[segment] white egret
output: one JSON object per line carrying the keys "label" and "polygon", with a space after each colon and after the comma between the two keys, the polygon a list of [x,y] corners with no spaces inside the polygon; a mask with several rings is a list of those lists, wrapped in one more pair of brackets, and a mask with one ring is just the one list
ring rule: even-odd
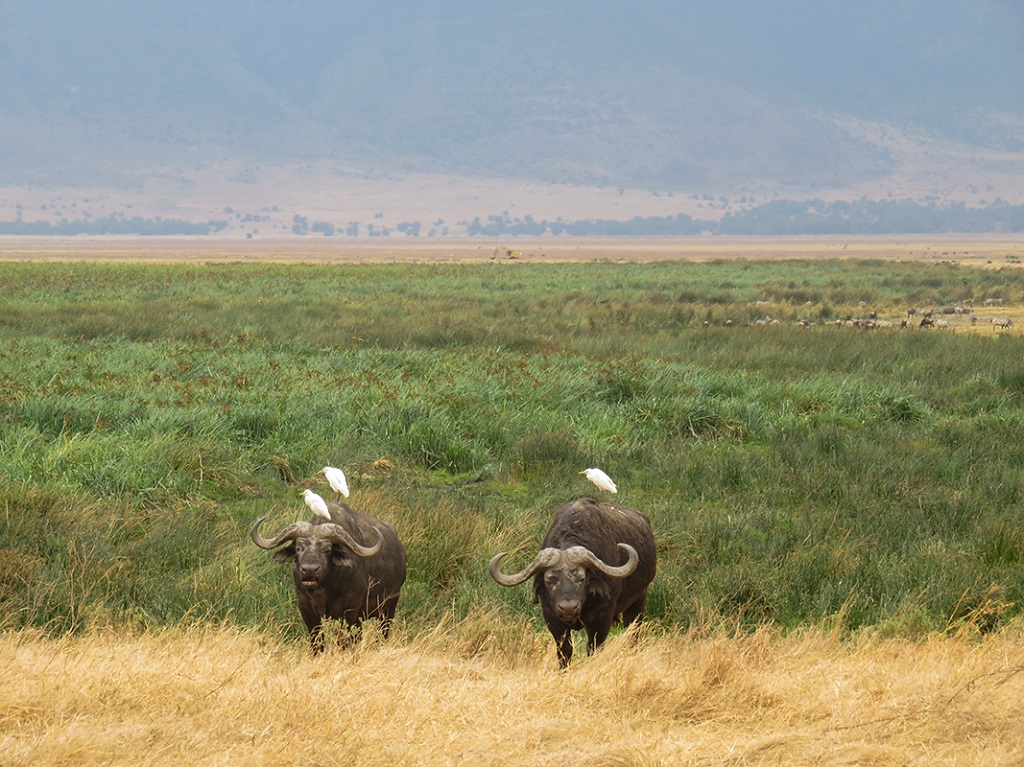
{"label": "white egret", "polygon": [[331,488],[345,497],[349,497],[350,493],[344,472],[340,469],[326,465],[321,471],[325,476]]}
{"label": "white egret", "polygon": [[600,489],[610,493],[617,493],[617,488],[615,484],[609,476],[605,472],[598,468],[589,468],[578,473],[586,475],[586,478],[596,485]]}
{"label": "white egret", "polygon": [[322,497],[311,490],[307,489],[302,492],[305,502],[315,514],[330,520],[331,516],[326,503]]}

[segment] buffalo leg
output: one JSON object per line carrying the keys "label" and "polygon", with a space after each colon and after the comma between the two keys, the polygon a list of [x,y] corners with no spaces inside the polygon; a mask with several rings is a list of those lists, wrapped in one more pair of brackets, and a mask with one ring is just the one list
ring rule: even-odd
{"label": "buffalo leg", "polygon": [[319,623],[310,628],[309,639],[312,652],[314,655],[318,655],[324,651],[324,644],[325,642],[323,634],[322,624]]}
{"label": "buffalo leg", "polygon": [[645,612],[646,604],[646,589],[632,604],[623,611],[622,616],[622,626],[627,627],[634,623],[639,624],[642,622]]}
{"label": "buffalo leg", "polygon": [[573,645],[571,631],[566,630],[560,635],[554,634],[557,647],[557,651],[560,668],[564,669],[569,665],[573,652]]}
{"label": "buffalo leg", "polygon": [[588,631],[588,639],[587,650],[588,654],[593,654],[604,642],[607,638],[610,631],[610,627],[602,630]]}
{"label": "buffalo leg", "polygon": [[602,616],[601,618],[587,625],[586,627],[588,638],[588,643],[587,648],[588,654],[593,654],[604,642],[607,638],[610,632],[613,620],[612,616]]}
{"label": "buffalo leg", "polygon": [[396,610],[397,604],[397,597],[392,597],[385,602],[381,607],[380,612],[380,620],[379,624],[381,633],[384,639],[388,639]]}

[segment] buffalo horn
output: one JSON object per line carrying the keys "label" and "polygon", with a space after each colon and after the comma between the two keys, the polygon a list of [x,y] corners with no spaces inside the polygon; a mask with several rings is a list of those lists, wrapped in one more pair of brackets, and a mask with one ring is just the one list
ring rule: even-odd
{"label": "buffalo horn", "polygon": [[318,525],[303,521],[296,521],[285,527],[275,538],[265,538],[259,535],[258,529],[265,520],[265,516],[257,520],[251,528],[251,537],[255,544],[264,549],[273,549],[285,542],[292,541],[299,537],[307,537],[322,538],[337,544],[344,545],[358,555],[364,557],[373,556],[381,550],[384,542],[384,536],[378,528],[374,527],[378,539],[375,545],[369,547],[363,546],[356,542],[348,532],[337,524],[327,523]]}
{"label": "buffalo horn", "polygon": [[272,549],[287,541],[291,541],[298,537],[308,534],[310,527],[313,527],[308,522],[298,521],[291,524],[286,527],[274,538],[265,538],[259,535],[258,530],[259,526],[265,521],[266,516],[263,516],[254,523],[251,529],[251,535],[252,539],[257,546],[266,549]]}
{"label": "buffalo horn", "polygon": [[374,546],[366,547],[358,544],[346,530],[340,526],[332,523],[313,526],[323,533],[323,537],[334,543],[346,546],[359,556],[368,557],[377,554],[382,548],[384,541],[384,536],[377,527],[372,528],[377,534],[378,540]]}
{"label": "buffalo horn", "polygon": [[515,574],[504,574],[499,569],[499,562],[508,552],[501,553],[492,558],[489,564],[489,572],[492,578],[499,584],[506,587],[513,587],[522,583],[539,571],[545,570],[557,564],[562,554],[561,550],[553,548],[547,548],[541,550],[527,567]]}
{"label": "buffalo horn", "polygon": [[606,564],[587,548],[579,546],[572,547],[566,550],[566,554],[575,562],[598,570],[605,574],[615,578],[623,578],[634,572],[638,564],[639,559],[637,552],[631,545],[621,542],[617,544],[619,548],[626,552],[628,559],[626,563],[620,566],[614,566]]}

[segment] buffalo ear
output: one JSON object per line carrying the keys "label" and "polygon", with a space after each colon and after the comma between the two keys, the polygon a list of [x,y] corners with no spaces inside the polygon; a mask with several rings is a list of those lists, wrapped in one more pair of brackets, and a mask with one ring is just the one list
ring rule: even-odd
{"label": "buffalo ear", "polygon": [[608,579],[603,577],[594,577],[594,575],[589,575],[587,587],[587,593],[588,597],[594,597],[598,599],[607,600],[611,599],[611,589]]}
{"label": "buffalo ear", "polygon": [[277,562],[282,563],[293,563],[296,559],[296,554],[295,545],[294,542],[289,545],[275,551],[272,558]]}

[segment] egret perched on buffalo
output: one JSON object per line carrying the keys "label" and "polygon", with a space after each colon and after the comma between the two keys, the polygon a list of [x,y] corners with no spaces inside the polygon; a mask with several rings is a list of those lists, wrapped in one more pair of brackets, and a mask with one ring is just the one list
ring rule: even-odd
{"label": "egret perched on buffalo", "polygon": [[309,489],[305,489],[302,493],[306,504],[313,511],[315,515],[323,517],[329,521],[332,519],[326,503],[322,497]]}
{"label": "egret perched on buffalo", "polygon": [[578,473],[584,475],[601,490],[611,493],[617,493],[617,488],[615,484],[609,476],[605,472],[598,468],[588,468]]}
{"label": "egret perched on buffalo", "polygon": [[331,488],[345,497],[349,497],[350,493],[344,472],[340,469],[326,465],[321,471],[325,476]]}

